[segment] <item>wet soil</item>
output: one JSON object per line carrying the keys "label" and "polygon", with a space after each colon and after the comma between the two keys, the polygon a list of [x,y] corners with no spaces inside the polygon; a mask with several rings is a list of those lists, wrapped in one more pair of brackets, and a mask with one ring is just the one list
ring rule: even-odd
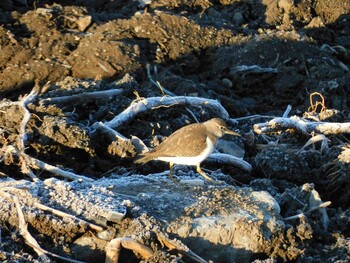
{"label": "wet soil", "polygon": [[[282,116],[288,105],[292,106],[291,115],[316,114],[321,121],[349,122],[350,62],[350,2],[342,0],[273,1],[269,0],[127,1],[62,1],[58,4],[51,1],[25,1],[7,0],[0,3],[0,96],[0,142],[3,147],[17,144],[24,112],[20,106],[10,102],[19,100],[36,86],[40,98],[27,105],[32,115],[26,127],[25,151],[29,155],[53,165],[65,168],[97,180],[112,173],[151,174],[169,169],[167,164],[155,163],[139,166],[132,163],[138,151],[129,141],[111,139],[109,135],[92,128],[93,123],[110,121],[140,97],[169,96],[195,96],[218,100],[233,118],[257,116],[241,120],[231,127],[242,134],[245,140],[238,139],[234,141],[241,150],[245,160],[254,165],[251,174],[232,166],[205,165],[206,168],[223,170],[225,183],[268,191],[280,204],[282,217],[292,216],[301,206],[290,206],[291,199],[285,199],[289,190],[296,197],[298,188],[306,183],[313,183],[324,201],[332,201],[327,210],[331,222],[327,229],[312,216],[304,223],[287,225],[284,245],[277,254],[277,260],[304,262],[348,262],[350,251],[349,187],[350,181],[349,134],[330,135],[327,150],[319,146],[309,147],[300,154],[300,150],[309,138],[295,133],[281,133],[265,136],[252,134],[252,125],[266,121],[266,117]],[[215,110],[199,107],[186,107],[180,106],[162,107],[142,113],[117,129],[124,137],[138,136],[149,146],[154,146],[177,129],[194,120],[189,110],[201,121],[217,116]],[[11,234],[14,229],[5,222],[1,222],[2,238],[1,251],[15,252],[23,261],[36,262],[36,254],[23,244],[19,236]],[[26,178],[17,157],[1,152],[0,176],[18,179]],[[119,94],[98,98],[75,97],[71,100],[50,102],[52,98],[121,89]],[[60,242],[57,237],[47,237],[54,250]],[[51,177],[50,173],[36,169],[42,180]],[[312,98],[311,105],[320,102],[316,108],[310,108],[310,94],[321,94]],[[148,72],[163,88],[159,88],[149,79]],[[263,260],[270,255],[257,256],[258,260]]]}

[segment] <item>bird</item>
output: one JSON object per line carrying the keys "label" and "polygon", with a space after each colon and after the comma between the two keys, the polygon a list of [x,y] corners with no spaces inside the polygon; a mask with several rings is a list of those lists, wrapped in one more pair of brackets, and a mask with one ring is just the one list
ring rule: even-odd
{"label": "bird", "polygon": [[202,123],[196,123],[190,124],[179,129],[173,133],[164,141],[154,148],[147,152],[140,155],[134,162],[138,164],[143,164],[153,160],[158,160],[168,162],[170,167],[169,178],[173,180],[172,171],[174,164],[179,164],[183,165],[196,166],[196,171],[204,177],[209,182],[215,183],[215,181],[211,178],[201,169],[200,165],[215,149],[215,147],[219,138],[226,134],[237,136],[241,136],[240,134],[230,130],[222,119],[218,118],[213,118]]}

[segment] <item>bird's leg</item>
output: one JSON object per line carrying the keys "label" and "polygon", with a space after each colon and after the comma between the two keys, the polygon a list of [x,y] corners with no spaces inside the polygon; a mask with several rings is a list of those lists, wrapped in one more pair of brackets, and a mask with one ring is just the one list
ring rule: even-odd
{"label": "bird's leg", "polygon": [[170,169],[169,174],[169,179],[176,183],[177,183],[176,179],[172,176],[172,170],[174,165],[171,161],[169,164]]}
{"label": "bird's leg", "polygon": [[216,181],[208,176],[205,172],[201,170],[200,165],[199,163],[197,166],[197,172],[202,175],[205,179],[212,183],[216,184],[220,184],[223,182],[220,182]]}
{"label": "bird's leg", "polygon": [[171,161],[169,164],[169,177],[172,181],[173,180],[172,171],[174,165]]}

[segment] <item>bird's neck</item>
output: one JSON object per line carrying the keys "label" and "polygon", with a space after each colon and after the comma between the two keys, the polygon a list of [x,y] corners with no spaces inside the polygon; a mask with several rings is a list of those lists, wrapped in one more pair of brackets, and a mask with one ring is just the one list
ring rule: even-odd
{"label": "bird's neck", "polygon": [[213,134],[209,134],[208,136],[209,138],[212,142],[215,147],[217,143],[217,140],[220,139]]}

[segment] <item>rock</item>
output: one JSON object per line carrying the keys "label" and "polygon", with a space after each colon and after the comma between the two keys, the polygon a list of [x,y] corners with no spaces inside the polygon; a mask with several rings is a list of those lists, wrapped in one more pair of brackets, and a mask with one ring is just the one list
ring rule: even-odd
{"label": "rock", "polygon": [[243,13],[237,12],[233,15],[232,21],[233,19],[234,24],[239,26],[240,25],[244,23],[244,18],[242,14]]}
{"label": "rock", "polygon": [[233,85],[232,81],[227,78],[223,78],[222,80],[222,84],[227,88],[232,88],[233,86]]}
{"label": "rock", "polygon": [[[219,187],[195,186],[175,184],[163,175],[152,175],[147,177],[138,175],[110,180],[105,179],[95,182],[95,186],[107,183],[113,185],[116,193],[137,196],[133,201],[136,207],[140,207],[141,211],[152,214],[157,221],[162,224],[168,234],[179,239],[193,251],[207,260],[212,260],[216,262],[230,262],[239,260],[239,262],[250,262],[254,253],[264,253],[269,255],[277,244],[280,236],[283,232],[284,224],[281,218],[279,205],[271,195],[264,191],[254,191],[250,188]],[[184,179],[188,179],[188,176],[180,176]]]}

